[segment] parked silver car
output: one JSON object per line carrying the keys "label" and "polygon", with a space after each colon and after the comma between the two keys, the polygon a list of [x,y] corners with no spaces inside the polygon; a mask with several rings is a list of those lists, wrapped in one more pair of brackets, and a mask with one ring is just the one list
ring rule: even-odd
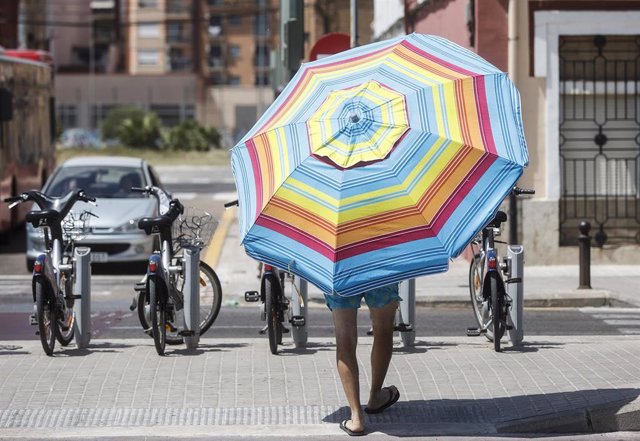
{"label": "parked silver car", "polygon": [[[92,262],[144,262],[152,252],[154,238],[147,235],[137,227],[138,218],[158,216],[158,209],[156,200],[140,193],[134,193],[130,191],[131,186],[142,187],[147,185],[162,186],[156,172],[147,162],[138,158],[127,157],[92,156],[69,159],[57,168],[45,184],[43,191],[46,195],[59,197],[76,188],[82,188],[87,194],[97,198],[97,206],[79,203],[74,209],[91,211],[99,217],[91,217],[89,233],[78,245],[91,247]],[[27,223],[27,267],[32,268],[34,260],[44,250],[44,239],[41,229],[36,229]]]}

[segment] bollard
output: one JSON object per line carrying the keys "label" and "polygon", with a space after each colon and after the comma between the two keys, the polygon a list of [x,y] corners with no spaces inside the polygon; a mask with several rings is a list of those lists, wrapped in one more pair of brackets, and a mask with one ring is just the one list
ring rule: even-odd
{"label": "bollard", "polygon": [[579,245],[579,284],[578,289],[591,289],[590,280],[590,256],[591,238],[589,234],[591,227],[590,223],[586,221],[582,221],[579,226],[580,235],[578,239]]}

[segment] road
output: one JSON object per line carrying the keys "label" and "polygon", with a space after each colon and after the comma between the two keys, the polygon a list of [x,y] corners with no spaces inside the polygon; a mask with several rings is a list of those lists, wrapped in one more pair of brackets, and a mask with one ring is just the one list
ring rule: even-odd
{"label": "road", "polygon": [[[92,303],[94,338],[136,338],[143,335],[135,313],[129,310],[133,294],[132,287],[140,278],[141,268],[120,267],[95,268],[97,275],[92,278]],[[633,333],[638,329],[627,325],[640,319],[640,309],[584,308],[579,309],[557,308],[525,309],[525,335],[591,335],[595,334],[614,335]],[[24,234],[18,232],[7,245],[0,246],[0,335],[2,340],[36,339],[35,329],[27,324],[27,319],[33,308],[30,289],[30,277],[24,265]],[[185,167],[163,167],[158,169],[165,186],[186,205],[197,206],[208,211],[219,218],[223,210],[223,203],[235,198],[233,179],[227,168]],[[245,305],[238,293],[230,295],[226,292],[223,296],[223,307],[215,324],[207,336],[224,338],[257,336],[257,332],[263,325],[259,318],[259,305]],[[418,338],[464,335],[466,327],[475,326],[470,308],[417,308],[416,332]],[[330,313],[322,304],[313,304],[309,311],[309,335],[321,337],[330,336],[332,332],[332,323]],[[368,315],[363,311],[360,315],[360,327],[363,335],[369,327]]]}

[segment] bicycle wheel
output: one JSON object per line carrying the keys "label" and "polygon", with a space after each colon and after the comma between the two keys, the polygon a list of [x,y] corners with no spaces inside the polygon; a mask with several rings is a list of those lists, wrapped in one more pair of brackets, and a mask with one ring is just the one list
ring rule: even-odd
{"label": "bicycle wheel", "polygon": [[279,283],[276,278],[270,275],[266,275],[264,278],[263,284],[265,296],[265,304],[267,327],[267,331],[269,342],[269,346],[272,354],[277,354],[277,346],[279,341],[281,341],[281,330],[279,326],[280,324],[278,318],[278,303],[276,297],[278,294],[278,289],[277,284]]}
{"label": "bicycle wheel", "polygon": [[474,313],[474,317],[479,327],[482,328],[486,325],[483,308],[484,299],[482,292],[482,260],[480,254],[475,254],[470,263],[469,272],[469,289],[471,302]]}
{"label": "bicycle wheel", "polygon": [[149,304],[151,324],[151,331],[157,353],[160,355],[164,355],[166,342],[166,325],[165,302],[161,292],[162,287],[157,282],[154,278],[150,278],[148,283],[149,291]]}
{"label": "bicycle wheel", "polygon": [[220,310],[222,298],[222,290],[220,282],[214,270],[207,264],[201,260],[199,265],[200,275],[200,335],[202,336],[212,325],[216,319]]}
{"label": "bicycle wheel", "polygon": [[39,278],[34,280],[34,287],[36,298],[36,306],[39,334],[43,349],[47,355],[52,355],[55,346],[56,334],[56,324],[55,304],[48,298],[43,282]]}
{"label": "bicycle wheel", "polygon": [[500,284],[497,276],[491,276],[490,283],[491,289],[491,304],[492,316],[493,338],[494,348],[496,352],[500,352],[501,348],[500,347],[501,339],[504,333],[505,329],[504,325],[506,318],[503,313],[504,303],[504,298],[502,294]]}
{"label": "bicycle wheel", "polygon": [[72,296],[72,284],[71,279],[63,278],[65,293],[65,308],[63,308],[63,318],[56,320],[57,328],[56,337],[59,343],[63,346],[68,346],[74,337],[74,327],[75,317],[73,309],[74,300]]}

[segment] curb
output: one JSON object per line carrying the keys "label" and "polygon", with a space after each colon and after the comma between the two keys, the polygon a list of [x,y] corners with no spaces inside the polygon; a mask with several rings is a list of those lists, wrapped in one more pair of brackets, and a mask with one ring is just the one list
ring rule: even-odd
{"label": "curb", "polygon": [[[564,308],[599,307],[608,306],[631,307],[635,306],[626,302],[619,300],[608,292],[604,291],[598,291],[596,295],[592,297],[569,297],[563,298],[562,294],[550,293],[545,296],[541,295],[535,298],[525,299],[524,308]],[[426,296],[416,298],[416,307],[447,308],[471,308],[469,297],[451,296]],[[325,304],[324,298],[316,296],[310,296],[308,300],[312,303]]]}
{"label": "curb", "polygon": [[640,396],[633,401],[621,400],[585,409],[560,412],[510,421],[496,425],[496,433],[594,433],[624,431],[640,431]]}

